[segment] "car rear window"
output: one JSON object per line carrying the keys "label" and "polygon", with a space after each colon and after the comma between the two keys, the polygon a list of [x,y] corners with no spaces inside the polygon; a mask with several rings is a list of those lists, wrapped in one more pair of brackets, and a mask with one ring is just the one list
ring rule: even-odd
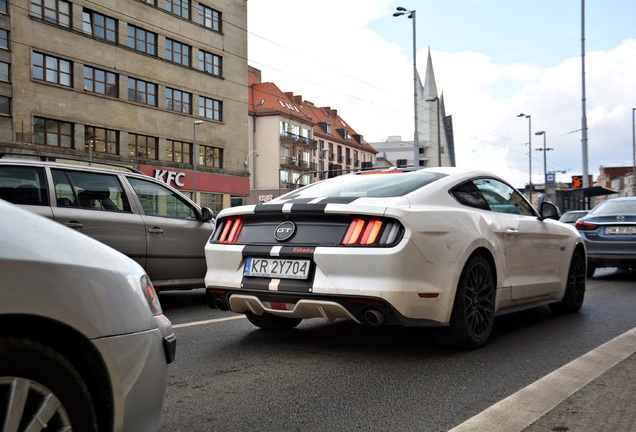
{"label": "car rear window", "polygon": [[636,200],[627,200],[623,201],[607,201],[603,202],[594,208],[590,213],[590,215],[636,215]]}
{"label": "car rear window", "polygon": [[340,176],[310,185],[284,196],[288,199],[322,197],[397,197],[405,195],[433,182],[438,179],[446,176],[446,174],[418,171],[393,173],[388,171],[370,173],[366,172]]}

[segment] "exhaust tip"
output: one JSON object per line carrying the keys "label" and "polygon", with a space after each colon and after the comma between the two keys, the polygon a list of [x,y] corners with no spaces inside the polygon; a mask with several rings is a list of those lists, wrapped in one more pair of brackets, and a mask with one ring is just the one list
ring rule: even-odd
{"label": "exhaust tip", "polygon": [[218,309],[222,311],[226,311],[229,310],[229,306],[228,305],[222,298],[218,297],[216,297],[213,302],[214,306]]}
{"label": "exhaust tip", "polygon": [[371,325],[376,326],[384,324],[385,320],[385,315],[381,312],[377,310],[373,309],[368,309],[368,310],[364,312],[364,317],[367,323]]}

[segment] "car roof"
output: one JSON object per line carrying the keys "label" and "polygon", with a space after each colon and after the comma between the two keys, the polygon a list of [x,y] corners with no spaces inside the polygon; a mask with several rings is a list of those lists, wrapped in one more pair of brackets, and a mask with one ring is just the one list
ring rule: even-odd
{"label": "car roof", "polygon": [[87,169],[91,171],[107,173],[121,173],[141,175],[147,177],[144,173],[132,167],[98,160],[89,161],[84,159],[79,159],[67,158],[60,156],[60,159],[68,160],[73,162],[60,162],[56,160],[51,160],[56,156],[25,155],[28,157],[37,157],[41,159],[37,159],[18,157],[0,157],[0,164],[14,164],[18,163],[22,165],[48,166],[60,168]]}

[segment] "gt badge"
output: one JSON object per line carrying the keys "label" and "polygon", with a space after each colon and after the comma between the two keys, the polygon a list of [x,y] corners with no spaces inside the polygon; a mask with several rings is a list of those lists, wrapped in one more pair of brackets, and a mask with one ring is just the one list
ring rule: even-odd
{"label": "gt badge", "polygon": [[296,232],[296,225],[290,221],[286,221],[277,226],[274,232],[274,236],[277,241],[282,242],[289,240]]}

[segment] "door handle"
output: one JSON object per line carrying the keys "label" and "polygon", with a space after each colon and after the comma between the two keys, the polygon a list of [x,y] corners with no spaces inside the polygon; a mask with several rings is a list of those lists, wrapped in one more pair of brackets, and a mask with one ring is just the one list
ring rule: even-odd
{"label": "door handle", "polygon": [[83,224],[77,221],[70,221],[64,224],[64,225],[71,228],[75,229],[79,229],[83,228]]}
{"label": "door handle", "polygon": [[506,235],[511,236],[518,236],[520,231],[514,228],[508,228],[506,231]]}
{"label": "door handle", "polygon": [[164,230],[158,227],[154,227],[149,229],[148,228],[148,232],[154,234],[159,235],[163,234]]}

